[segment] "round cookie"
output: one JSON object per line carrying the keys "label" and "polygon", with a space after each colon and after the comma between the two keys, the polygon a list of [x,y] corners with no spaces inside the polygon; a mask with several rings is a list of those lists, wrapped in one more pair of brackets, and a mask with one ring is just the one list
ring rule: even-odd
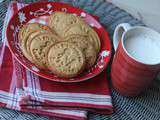
{"label": "round cookie", "polygon": [[29,23],[25,25],[20,29],[20,30],[18,34],[18,37],[21,44],[21,41],[25,40],[29,35],[31,33],[39,30],[40,29],[51,31],[51,29],[47,26],[37,23]]}
{"label": "round cookie", "polygon": [[85,68],[88,69],[94,65],[96,61],[97,56],[96,52],[94,48],[87,39],[89,38],[87,36],[77,35],[72,35],[68,36],[65,40],[68,42],[70,42],[74,44],[82,50],[85,56],[86,60],[86,64]]}
{"label": "round cookie", "polygon": [[18,34],[18,39],[20,44],[22,43],[20,42],[24,39],[27,28],[27,25],[25,25],[21,27]]}
{"label": "round cookie", "polygon": [[49,47],[50,46],[54,44],[59,41],[59,39],[56,35],[47,33],[44,33],[40,34],[33,38],[30,45],[30,50],[33,60],[34,63],[39,67],[43,69],[46,69],[47,67],[46,56],[46,52]]}
{"label": "round cookie", "polygon": [[31,33],[26,41],[26,44],[25,42],[27,52],[30,53],[30,45],[32,41],[34,38],[35,37],[40,35],[44,33],[53,34],[53,33],[46,30],[42,30],[44,29]]}
{"label": "round cookie", "polygon": [[49,69],[55,74],[60,77],[69,78],[74,77],[81,73],[84,69],[85,65],[85,55],[84,57],[83,53],[80,48],[79,48],[73,44],[68,42],[61,42],[59,43],[54,45],[50,47],[49,51],[47,52],[48,54],[48,58],[47,56],[48,61]]}
{"label": "round cookie", "polygon": [[61,35],[64,30],[66,27],[79,22],[81,20],[78,20],[78,18],[72,14],[67,13],[63,12],[54,12],[49,18],[49,22],[48,23],[51,28],[57,32],[57,34]]}
{"label": "round cookie", "polygon": [[101,44],[100,39],[96,31],[93,29],[89,27],[88,29],[89,29],[87,34],[88,34],[90,41],[94,41],[93,44],[95,41],[95,48],[98,54],[98,52],[99,52],[101,48]]}
{"label": "round cookie", "polygon": [[27,42],[32,40],[33,37],[37,35],[45,32],[54,33],[49,27],[38,23],[28,23],[27,25],[23,26],[19,32],[19,35],[18,35],[20,42],[20,47],[24,55],[28,60],[33,61],[33,59],[32,59],[30,51],[27,49],[29,47],[27,43]]}
{"label": "round cookie", "polygon": [[96,32],[91,28],[87,25],[83,24],[75,24],[71,25],[65,29],[64,33],[62,34],[64,38],[71,35],[76,34],[89,36],[88,37],[89,42],[93,45],[97,53],[99,52],[101,46],[99,37],[98,36]]}

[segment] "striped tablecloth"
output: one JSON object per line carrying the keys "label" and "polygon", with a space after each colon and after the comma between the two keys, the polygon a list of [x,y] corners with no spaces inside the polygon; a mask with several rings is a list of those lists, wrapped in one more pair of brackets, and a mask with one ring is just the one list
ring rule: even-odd
{"label": "striped tablecloth", "polygon": [[[90,114],[88,119],[95,120],[159,120],[160,118],[160,91],[159,82],[155,80],[154,84],[141,95],[135,98],[130,98],[124,97],[120,95],[112,89],[113,102],[115,110],[115,113],[111,115]],[[124,22],[128,22],[132,25],[144,25],[142,22],[134,18],[129,14],[126,12],[103,0],[55,0],[58,1],[68,3],[74,6],[82,8],[88,12],[96,15],[100,17],[100,21],[109,33],[109,34],[112,39],[113,32],[117,24]],[[28,113],[24,113],[12,110],[9,110],[5,108],[0,108],[0,119],[3,120],[52,120],[55,118],[52,118],[35,114]],[[4,21],[5,14],[10,0],[4,0],[4,2],[0,3],[0,30],[2,30],[2,28]],[[28,2],[41,1],[39,0],[19,0],[19,2],[30,3]],[[110,71],[110,67],[107,68],[108,72]],[[0,39],[2,38],[2,34],[0,34]],[[48,0],[51,1],[55,1],[53,0]]]}

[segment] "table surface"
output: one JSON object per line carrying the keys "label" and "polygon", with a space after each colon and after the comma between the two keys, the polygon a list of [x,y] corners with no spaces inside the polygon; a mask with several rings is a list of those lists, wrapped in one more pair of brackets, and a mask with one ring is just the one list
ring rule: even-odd
{"label": "table surface", "polygon": [[[159,120],[160,118],[160,92],[159,83],[156,79],[155,81],[151,87],[146,90],[139,96],[133,98],[125,97],[120,95],[115,91],[111,87],[111,91],[113,102],[115,112],[111,115],[103,115],[90,113],[89,115],[89,119],[92,120]],[[104,26],[109,33],[111,39],[112,41],[112,38],[113,32],[116,26],[121,23],[126,22],[130,23],[132,25],[144,25],[142,22],[132,17],[131,15],[124,11],[107,2],[104,1],[106,0],[47,0],[50,1],[58,1],[67,3],[72,5],[78,7],[82,8],[88,12],[93,14],[99,16],[101,24]],[[0,119],[5,120],[52,120],[55,118],[44,116],[42,116],[37,114],[18,112],[20,111],[11,110],[4,108],[0,108]],[[6,1],[0,3],[0,30],[2,30],[5,14],[7,10],[7,8],[10,2],[10,0],[4,0]],[[42,1],[40,0],[18,0],[19,2],[28,3],[36,1]],[[110,72],[110,66],[109,65],[106,72]],[[2,38],[2,34],[0,34],[0,38]]]}

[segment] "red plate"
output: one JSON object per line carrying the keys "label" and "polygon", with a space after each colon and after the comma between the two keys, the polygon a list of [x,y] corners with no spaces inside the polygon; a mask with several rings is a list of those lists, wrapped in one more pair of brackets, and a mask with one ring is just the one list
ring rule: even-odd
{"label": "red plate", "polygon": [[[69,5],[56,2],[38,2],[40,3],[35,3],[27,6],[19,10],[11,19],[7,27],[7,33],[6,33],[8,41],[8,44],[11,51],[14,55],[15,57],[24,67],[33,72],[37,75],[44,78],[54,81],[61,82],[78,82],[86,80],[91,78],[101,73],[106,67],[110,59],[111,53],[111,44],[109,39],[108,34],[95,18],[82,10]],[[36,65],[27,60],[23,55],[19,46],[18,33],[21,26],[29,22],[38,22],[42,23],[47,24],[45,19],[51,14],[55,11],[62,11],[74,14],[82,17],[90,26],[94,28],[94,29],[98,34],[100,38],[101,42],[101,50],[100,50],[96,64],[89,70],[84,72],[80,75],[74,78],[69,79],[61,78],[60,78],[53,74],[42,70],[37,67],[36,66]]]}

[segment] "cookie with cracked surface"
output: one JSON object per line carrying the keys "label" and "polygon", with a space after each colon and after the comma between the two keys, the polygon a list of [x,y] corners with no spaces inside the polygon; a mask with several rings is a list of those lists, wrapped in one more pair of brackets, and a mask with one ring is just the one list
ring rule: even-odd
{"label": "cookie with cracked surface", "polygon": [[85,65],[85,57],[83,53],[80,48],[79,48],[73,44],[68,42],[61,42],[59,43],[54,45],[50,47],[50,48],[47,53],[49,53],[48,54],[47,58],[49,67],[48,65],[49,70],[50,70],[55,74],[60,77],[67,78],[71,78],[76,76],[81,73],[84,69]]}

